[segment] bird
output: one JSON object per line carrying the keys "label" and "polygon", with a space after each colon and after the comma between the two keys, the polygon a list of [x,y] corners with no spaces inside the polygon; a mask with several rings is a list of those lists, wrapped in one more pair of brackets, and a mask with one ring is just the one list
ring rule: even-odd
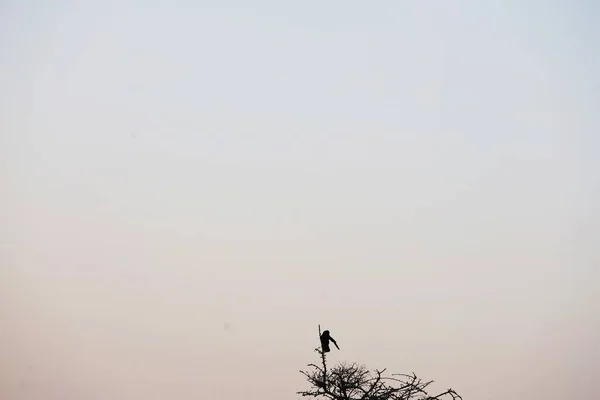
{"label": "bird", "polygon": [[322,351],[325,353],[330,352],[329,341],[330,341],[335,345],[338,350],[340,350],[340,349],[336,342],[330,335],[330,334],[329,330],[325,330],[320,336],[320,340],[322,348]]}

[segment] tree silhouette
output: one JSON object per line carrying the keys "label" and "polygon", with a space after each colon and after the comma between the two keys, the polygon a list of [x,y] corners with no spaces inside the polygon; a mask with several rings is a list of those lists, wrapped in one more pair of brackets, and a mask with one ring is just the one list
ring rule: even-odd
{"label": "tree silhouette", "polygon": [[440,400],[444,399],[462,400],[461,396],[456,393],[452,388],[436,395],[429,395],[425,389],[434,381],[423,381],[414,374],[386,374],[386,369],[369,371],[365,366],[355,363],[341,363],[328,370],[326,354],[318,347],[315,351],[320,355],[322,365],[308,364],[309,371],[299,371],[305,376],[310,388],[296,393],[306,397],[336,400]]}

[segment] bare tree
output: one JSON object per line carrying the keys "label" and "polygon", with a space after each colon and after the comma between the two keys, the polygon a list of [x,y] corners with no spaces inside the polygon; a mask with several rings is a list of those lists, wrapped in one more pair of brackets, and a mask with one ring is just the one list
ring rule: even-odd
{"label": "bare tree", "polygon": [[370,371],[365,366],[355,363],[349,364],[343,363],[328,369],[326,354],[319,348],[314,350],[320,355],[322,365],[309,364],[310,371],[300,371],[306,378],[310,386],[308,390],[297,392],[303,396],[321,399],[340,400],[439,400],[446,399],[463,400],[452,388],[436,395],[429,395],[425,389],[434,381],[423,381],[414,374],[386,374],[386,369]]}

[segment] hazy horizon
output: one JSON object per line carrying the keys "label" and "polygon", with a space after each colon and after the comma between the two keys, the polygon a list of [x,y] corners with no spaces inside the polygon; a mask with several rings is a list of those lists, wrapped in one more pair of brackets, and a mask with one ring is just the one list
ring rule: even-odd
{"label": "hazy horizon", "polygon": [[0,398],[8,400],[95,399],[295,399],[305,383],[298,370],[316,359],[317,325],[330,330],[342,350],[332,349],[331,362],[350,361],[435,380],[434,391],[455,388],[465,400],[593,398],[600,375],[600,130],[600,7],[587,1],[323,2],[230,1],[165,3],[134,1],[76,3],[57,0],[28,2],[4,1],[0,6],[0,361]]}

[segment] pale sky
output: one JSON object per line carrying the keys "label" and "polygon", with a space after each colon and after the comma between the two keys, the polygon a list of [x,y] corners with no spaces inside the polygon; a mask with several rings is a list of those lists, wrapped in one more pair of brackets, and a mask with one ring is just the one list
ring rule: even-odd
{"label": "pale sky", "polygon": [[332,349],[331,362],[352,361],[435,380],[434,391],[454,387],[467,400],[557,400],[597,397],[600,372],[600,7],[592,1],[178,1],[4,1],[0,7],[0,398],[8,400],[298,399],[295,392],[306,387],[298,370],[316,360],[317,324],[330,330],[342,350]]}

